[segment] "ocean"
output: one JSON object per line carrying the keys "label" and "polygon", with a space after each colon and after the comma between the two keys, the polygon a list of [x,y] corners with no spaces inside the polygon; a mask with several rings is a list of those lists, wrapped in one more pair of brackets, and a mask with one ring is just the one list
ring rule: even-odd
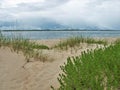
{"label": "ocean", "polygon": [[2,31],[2,33],[4,36],[11,37],[20,37],[34,40],[45,39],[58,39],[72,37],[76,36],[89,37],[120,37],[120,30],[116,30],[118,31],[114,30],[109,31],[111,30],[106,31],[108,30],[104,31],[100,30],[98,31]]}

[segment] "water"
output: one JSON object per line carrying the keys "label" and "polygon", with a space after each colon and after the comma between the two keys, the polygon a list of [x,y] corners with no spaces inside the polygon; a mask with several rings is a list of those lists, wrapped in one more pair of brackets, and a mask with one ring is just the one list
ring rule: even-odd
{"label": "water", "polygon": [[2,32],[2,34],[9,37],[14,37],[12,36],[17,37],[22,37],[30,39],[36,39],[34,40],[41,39],[57,39],[70,37],[75,36],[91,37],[120,37],[120,31],[116,31],[112,30],[114,31],[16,31]]}

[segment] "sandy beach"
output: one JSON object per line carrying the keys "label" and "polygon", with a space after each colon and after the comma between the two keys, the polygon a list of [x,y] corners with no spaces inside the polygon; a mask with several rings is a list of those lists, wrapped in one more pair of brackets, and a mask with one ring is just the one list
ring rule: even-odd
{"label": "sandy beach", "polygon": [[[58,74],[61,73],[60,66],[61,65],[63,65],[66,61],[68,57],[77,56],[78,56],[84,51],[94,49],[97,47],[103,47],[103,45],[99,45],[93,44],[89,45],[85,43],[84,43],[79,46],[81,47],[77,47],[73,49],[63,50],[52,49],[48,50],[42,50],[43,54],[46,54],[50,59],[50,61],[43,62],[39,61],[35,61],[27,63],[23,69],[23,66],[26,61],[24,55],[21,53],[12,52],[10,49],[11,48],[0,48],[0,90],[51,90],[50,86],[52,85],[53,86],[56,88],[60,87],[59,86],[59,84],[57,80]],[[51,40],[37,40],[36,42],[39,44],[44,44],[50,47],[51,47],[60,42],[62,40],[58,39],[55,39]],[[106,38],[107,41],[112,42],[116,40],[116,38]]]}

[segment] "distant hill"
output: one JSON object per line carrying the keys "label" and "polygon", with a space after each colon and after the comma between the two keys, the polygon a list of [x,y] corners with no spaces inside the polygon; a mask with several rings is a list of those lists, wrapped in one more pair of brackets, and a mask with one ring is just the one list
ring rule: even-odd
{"label": "distant hill", "polygon": [[77,26],[73,25],[75,26],[69,25],[64,25],[60,23],[58,23],[58,22],[51,19],[42,18],[38,19],[37,18],[34,18],[29,20],[24,20],[16,21],[18,20],[8,21],[0,21],[0,29],[3,30],[66,30],[64,29],[69,30],[110,30],[112,29],[104,28],[99,28],[98,26],[89,24],[85,22],[80,24],[81,25],[75,25]]}
{"label": "distant hill", "polygon": [[44,19],[43,21],[43,19],[39,21],[37,20],[32,20],[28,22],[20,21],[0,21],[0,29],[6,30],[10,30],[8,29],[13,30],[18,30],[16,29],[23,30],[31,30],[35,29],[39,30],[43,29],[41,30],[46,29],[63,29],[68,28],[68,27],[64,25],[60,25],[62,24],[56,22],[52,20],[50,20]]}

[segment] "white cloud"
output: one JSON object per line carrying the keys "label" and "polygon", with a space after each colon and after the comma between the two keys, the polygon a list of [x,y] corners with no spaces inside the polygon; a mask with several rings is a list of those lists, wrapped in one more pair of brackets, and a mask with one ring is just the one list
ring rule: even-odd
{"label": "white cloud", "polygon": [[78,28],[83,28],[87,26],[103,28],[103,29],[107,28],[108,29],[120,29],[119,22],[120,24],[120,0],[0,0],[0,20],[3,20],[3,18],[9,20],[10,18],[20,20],[24,20],[27,24],[27,20],[32,20],[35,18],[39,18],[34,20],[44,20],[41,18],[46,18],[50,20],[53,20],[61,24],[68,25],[66,26]]}
{"label": "white cloud", "polygon": [[[64,22],[66,22],[68,24],[72,25],[74,24],[79,26],[83,24],[89,24],[87,25],[91,24],[90,25],[92,24],[97,26],[101,28],[106,28],[115,29],[119,28],[120,30],[120,26],[118,25],[120,22],[120,1],[118,0],[103,0],[99,2],[99,0],[90,0],[92,1],[88,0],[76,0],[69,2],[64,8],[64,6],[62,7],[64,12],[64,15],[66,16],[62,16]],[[58,18],[57,16],[57,18],[61,20],[61,18]]]}

